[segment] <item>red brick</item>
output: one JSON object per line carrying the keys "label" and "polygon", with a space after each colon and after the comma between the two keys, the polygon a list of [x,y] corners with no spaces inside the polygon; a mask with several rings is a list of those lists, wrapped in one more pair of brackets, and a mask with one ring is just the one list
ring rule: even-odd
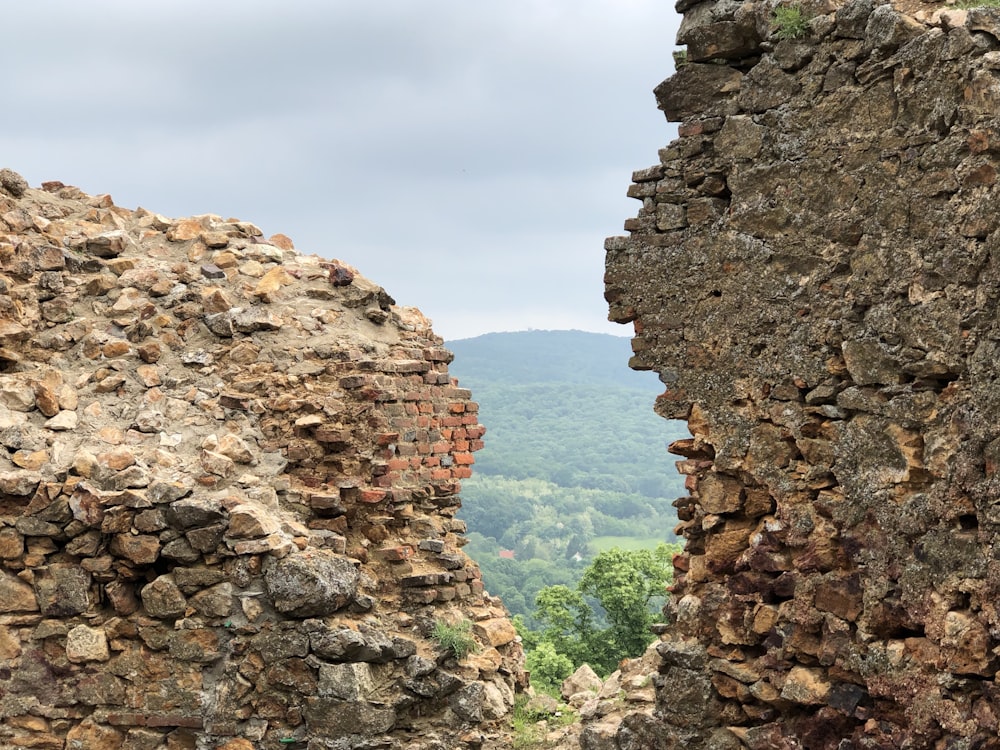
{"label": "red brick", "polygon": [[431,471],[431,479],[435,480],[444,479],[451,479],[451,470],[444,468],[439,468]]}
{"label": "red brick", "polygon": [[479,408],[479,404],[476,402],[467,402],[465,412],[478,412]]}
{"label": "red brick", "polygon": [[406,413],[409,415],[414,416],[418,414],[418,406],[414,403],[406,403],[405,406]]}
{"label": "red brick", "polygon": [[114,726],[144,726],[146,723],[146,715],[135,713],[109,713],[106,718],[107,723]]}
{"label": "red brick", "polygon": [[373,504],[380,502],[386,498],[386,492],[382,489],[362,489],[359,496],[359,500],[364,503]]}
{"label": "red brick", "polygon": [[441,421],[442,426],[447,427],[460,427],[463,421],[462,417],[456,416],[447,416],[449,417],[444,417]]}
{"label": "red brick", "polygon": [[423,459],[423,465],[427,467],[437,467],[441,465],[440,457],[436,456],[431,456]]}
{"label": "red brick", "polygon": [[407,458],[393,458],[388,461],[386,465],[390,471],[398,471],[410,468],[410,460]]}
{"label": "red brick", "polygon": [[429,604],[436,600],[436,589],[409,589],[405,591],[405,596],[408,601],[421,604]]}
{"label": "red brick", "polygon": [[478,425],[478,415],[473,413],[468,413],[462,417],[462,425]]}
{"label": "red brick", "polygon": [[167,715],[161,716],[150,716],[146,718],[146,725],[150,727],[174,727],[195,728],[200,729],[203,725],[203,719],[199,716]]}
{"label": "red brick", "polygon": [[433,405],[429,402],[421,402],[418,406],[418,411],[422,414],[430,414],[434,412]]}
{"label": "red brick", "polygon": [[469,448],[470,442],[467,440],[453,440],[453,446],[454,450],[459,451],[468,451],[471,449]]}
{"label": "red brick", "polygon": [[378,436],[377,443],[380,446],[386,446],[398,442],[401,433],[395,432],[383,433]]}
{"label": "red brick", "polygon": [[469,443],[469,451],[476,451],[481,450],[484,446],[484,441],[480,440],[470,440]]}
{"label": "red brick", "polygon": [[451,443],[448,441],[437,441],[432,447],[432,452],[436,454],[448,453],[451,449]]}
{"label": "red brick", "polygon": [[465,452],[454,453],[454,460],[457,465],[470,465],[475,463],[475,458],[471,453]]}
{"label": "red brick", "polygon": [[387,548],[380,550],[381,554],[387,561],[394,562],[404,561],[413,556],[414,552],[413,546],[405,545]]}
{"label": "red brick", "polygon": [[428,348],[423,351],[423,355],[424,359],[430,362],[439,362],[450,363],[453,359],[453,354],[445,348]]}
{"label": "red brick", "polygon": [[452,469],[452,477],[462,479],[471,477],[473,473],[471,468],[466,466],[460,466]]}
{"label": "red brick", "polygon": [[486,432],[486,428],[480,424],[475,426],[469,427],[466,429],[467,435],[470,439],[477,439],[482,437]]}
{"label": "red brick", "polygon": [[465,403],[457,402],[459,403],[453,403],[448,406],[448,411],[454,414],[460,414],[466,412],[466,407]]}
{"label": "red brick", "polygon": [[678,126],[678,135],[681,137],[687,137],[695,135],[701,135],[704,131],[704,124],[699,121],[692,121],[683,123]]}
{"label": "red brick", "polygon": [[311,518],[308,522],[308,527],[312,529],[332,531],[338,533],[346,533],[348,526],[348,521],[346,516],[340,516],[335,518]]}

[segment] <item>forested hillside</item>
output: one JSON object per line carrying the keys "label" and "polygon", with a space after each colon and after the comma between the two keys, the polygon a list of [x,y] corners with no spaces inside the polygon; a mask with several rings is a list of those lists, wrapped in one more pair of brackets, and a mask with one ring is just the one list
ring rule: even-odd
{"label": "forested hillside", "polygon": [[450,370],[480,403],[481,422],[487,426],[486,447],[476,454],[475,476],[463,484],[461,517],[468,521],[470,542],[466,549],[480,564],[488,590],[502,597],[512,613],[525,615],[531,623],[535,596],[542,587],[555,584],[574,586],[595,554],[612,546],[653,548],[659,542],[672,541],[676,517],[671,502],[685,492],[666,445],[687,434],[683,423],[665,421],[652,412],[653,401],[663,387],[652,374],[629,371],[630,346],[627,338],[574,331],[530,331],[492,334],[447,343],[456,356]]}

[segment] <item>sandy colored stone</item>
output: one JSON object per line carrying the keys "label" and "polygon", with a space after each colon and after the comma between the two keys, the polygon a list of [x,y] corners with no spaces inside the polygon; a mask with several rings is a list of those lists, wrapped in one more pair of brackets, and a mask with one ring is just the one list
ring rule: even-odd
{"label": "sandy colored stone", "polygon": [[279,532],[281,527],[277,517],[266,509],[256,505],[244,504],[235,507],[230,511],[228,528],[225,537],[235,539],[250,539],[267,536]]}
{"label": "sandy colored stone", "polygon": [[201,234],[203,229],[200,221],[196,219],[184,219],[175,223],[167,230],[166,235],[167,239],[174,242],[179,242],[192,240],[198,238]]}
{"label": "sandy colored stone", "polygon": [[31,586],[9,573],[0,570],[0,612],[6,613],[13,612],[34,612],[39,610],[38,602]]}
{"label": "sandy colored stone", "polygon": [[265,273],[256,286],[253,293],[267,302],[272,301],[273,296],[285,285],[291,282],[291,278],[286,271],[282,267],[278,266]]}
{"label": "sandy colored stone", "polygon": [[120,447],[110,451],[102,452],[96,456],[97,462],[115,471],[120,471],[136,463],[136,459],[132,450],[126,447]]}
{"label": "sandy colored stone", "polygon": [[55,431],[71,431],[76,429],[79,421],[76,411],[62,410],[44,424],[46,428]]}
{"label": "sandy colored stone", "polygon": [[513,641],[517,638],[517,633],[509,619],[505,618],[494,618],[486,620],[475,622],[473,628],[477,638],[492,647],[500,647]]}
{"label": "sandy colored stone", "polygon": [[107,639],[104,630],[100,628],[92,628],[85,625],[79,625],[69,630],[67,634],[66,647],[67,658],[72,662],[79,663],[97,661],[107,661],[110,657],[110,653]]}
{"label": "sandy colored stone", "polygon": [[72,728],[66,736],[66,750],[120,750],[124,737],[122,732],[111,727],[94,723],[91,719],[85,719],[82,723]]}
{"label": "sandy colored stone", "polygon": [[31,471],[37,471],[49,461],[49,455],[47,451],[25,451],[21,450],[14,453],[11,457],[11,461],[18,467]]}
{"label": "sandy colored stone", "polygon": [[45,383],[37,382],[34,387],[35,404],[39,411],[46,417],[53,417],[60,411],[59,401],[56,389]]}
{"label": "sandy colored stone", "polygon": [[14,630],[0,625],[0,661],[10,661],[18,657],[22,651],[21,642]]}

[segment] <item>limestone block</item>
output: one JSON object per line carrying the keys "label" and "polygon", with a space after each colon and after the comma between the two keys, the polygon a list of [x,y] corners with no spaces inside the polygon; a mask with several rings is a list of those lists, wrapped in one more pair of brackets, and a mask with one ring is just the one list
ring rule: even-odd
{"label": "limestone block", "polygon": [[564,698],[569,698],[569,696],[582,692],[591,692],[596,695],[602,688],[603,682],[588,664],[583,664],[561,684],[561,693]]}
{"label": "limestone block", "polygon": [[69,630],[67,634],[66,649],[67,658],[72,662],[79,663],[94,661],[107,661],[110,657],[110,652],[106,635],[102,628],[94,628],[84,625],[79,625]]}
{"label": "limestone block", "polygon": [[282,612],[304,617],[328,615],[346,606],[354,598],[359,580],[359,574],[353,563],[344,557],[325,550],[311,550],[298,554],[293,554],[280,560],[269,560],[265,572],[265,583],[277,609]]}

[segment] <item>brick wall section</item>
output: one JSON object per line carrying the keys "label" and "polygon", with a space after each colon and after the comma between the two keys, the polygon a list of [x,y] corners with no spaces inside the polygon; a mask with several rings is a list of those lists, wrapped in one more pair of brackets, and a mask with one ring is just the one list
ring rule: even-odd
{"label": "brick wall section", "polygon": [[[522,649],[500,603],[485,595],[478,569],[462,552],[464,524],[453,517],[484,434],[472,396],[448,375],[450,356],[418,311],[396,306],[386,292],[343,263],[299,254],[282,234],[265,239],[253,224],[210,215],[173,220],[52,182],[32,191],[8,170],[0,170],[0,592],[0,747],[154,750],[168,748],[493,748],[507,745],[505,719],[521,677]],[[430,637],[437,621],[457,625],[469,620],[477,649],[459,661]]]}
{"label": "brick wall section", "polygon": [[[672,445],[691,495],[676,501],[686,548],[677,559],[669,628],[659,646],[656,721],[641,724],[647,746],[696,748],[989,747],[996,743],[1000,702],[997,686],[1000,574],[993,551],[999,535],[996,302],[1000,299],[1000,195],[998,191],[1000,16],[995,10],[928,10],[919,18],[863,0],[836,6],[800,5],[809,20],[805,37],[782,40],[768,3],[681,2],[688,63],[656,89],[659,104],[681,133],[653,167],[636,172],[630,193],[643,207],[625,226],[631,235],[608,239],[606,289],[612,319],[635,326],[633,367],[656,370],[667,387],[656,408],[666,417],[686,419],[693,438]],[[618,731],[617,747],[634,747],[638,723]]]}

